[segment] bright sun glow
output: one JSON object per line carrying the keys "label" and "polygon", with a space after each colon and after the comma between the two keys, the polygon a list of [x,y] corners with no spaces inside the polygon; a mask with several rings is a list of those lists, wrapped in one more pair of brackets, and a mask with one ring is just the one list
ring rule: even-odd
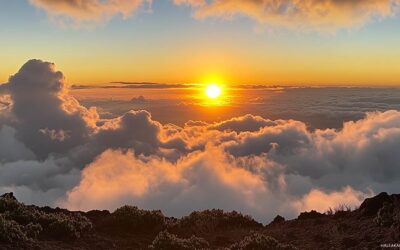
{"label": "bright sun glow", "polygon": [[215,84],[211,84],[207,86],[206,90],[206,94],[208,97],[213,99],[218,98],[221,94],[221,90],[220,86],[219,86]]}

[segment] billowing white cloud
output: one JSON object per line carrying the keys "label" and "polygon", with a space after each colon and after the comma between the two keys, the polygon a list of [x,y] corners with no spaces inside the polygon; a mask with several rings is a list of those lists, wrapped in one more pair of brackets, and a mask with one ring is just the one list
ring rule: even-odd
{"label": "billowing white cloud", "polygon": [[294,202],[293,205],[300,211],[308,211],[313,210],[325,212],[328,208],[333,210],[342,206],[347,207],[353,209],[359,207],[360,201],[365,198],[366,194],[355,190],[348,186],[341,190],[328,193],[323,192],[319,190],[312,190],[308,193],[300,200]]}
{"label": "billowing white cloud", "polygon": [[292,120],[278,120],[274,121],[251,115],[235,118],[217,123],[188,122],[183,128],[172,124],[165,125],[153,120],[148,111],[132,111],[113,119],[101,119],[94,108],[85,108],[69,94],[61,72],[56,71],[53,64],[31,59],[2,87],[1,100],[6,103],[0,111],[0,191],[13,191],[24,201],[40,204],[60,205],[73,209],[112,209],[125,204],[132,204],[151,209],[161,209],[169,215],[181,216],[195,210],[210,208],[222,208],[228,210],[237,210],[255,216],[258,220],[267,221],[278,213],[290,217],[296,216],[299,211],[312,208],[323,211],[338,204],[356,205],[364,198],[380,191],[397,192],[400,182],[400,154],[400,112],[393,110],[369,113],[361,120],[345,123],[342,129],[310,130],[303,122]]}
{"label": "billowing white cloud", "polygon": [[224,153],[220,148],[210,147],[206,150],[193,152],[172,163],[162,158],[153,156],[149,157],[137,156],[131,151],[124,153],[120,151],[106,151],[98,159],[82,171],[82,182],[68,194],[66,200],[62,201],[60,205],[75,209],[89,210],[98,207],[114,209],[124,203],[133,203],[140,206],[149,208],[156,207],[162,208],[168,215],[181,216],[195,210],[219,207],[227,210],[238,209],[261,218],[271,215],[268,211],[284,210],[285,213],[293,214],[295,207],[286,206],[289,201],[287,196],[278,197],[278,193],[283,186],[271,191],[269,185],[261,174],[247,170],[241,166],[242,162],[235,159]]}
{"label": "billowing white cloud", "polygon": [[[138,156],[132,152],[108,151],[102,155],[93,163],[83,170],[83,177],[80,184],[72,190],[61,204],[74,209],[92,209],[98,207],[105,207],[112,209],[122,204],[131,202],[147,208],[160,208],[172,215],[182,215],[192,210],[218,207],[226,209],[234,209],[251,214],[260,219],[271,218],[277,213],[292,217],[304,209],[314,209],[323,212],[329,208],[344,204],[355,207],[366,197],[376,192],[388,190],[394,193],[399,182],[398,173],[400,159],[396,151],[398,146],[400,133],[400,112],[388,111],[383,113],[370,113],[362,121],[346,123],[342,131],[326,130],[309,131],[303,123],[295,121],[280,121],[273,125],[269,125],[257,131],[233,132],[226,130],[221,131],[210,129],[218,124],[209,125],[198,123],[194,126],[189,126],[168,134],[173,138],[180,139],[186,150],[196,145],[195,149],[187,153],[182,152],[178,160],[172,162],[160,155],[153,155],[149,157]],[[121,187],[120,182],[132,184]],[[102,194],[94,197],[93,193]],[[102,199],[103,193],[107,197]]]}
{"label": "billowing white cloud", "polygon": [[251,132],[256,131],[262,128],[269,126],[277,125],[280,121],[273,121],[265,119],[259,116],[255,116],[250,114],[243,116],[234,118],[214,124],[213,124],[207,128],[212,129],[224,131],[228,130],[238,132],[243,132],[247,131]]}

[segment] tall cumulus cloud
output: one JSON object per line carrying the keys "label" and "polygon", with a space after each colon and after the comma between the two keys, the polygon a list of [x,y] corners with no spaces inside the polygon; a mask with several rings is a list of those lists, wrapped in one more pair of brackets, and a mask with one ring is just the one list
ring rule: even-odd
{"label": "tall cumulus cloud", "polygon": [[211,208],[221,208],[250,214],[265,223],[278,213],[291,218],[302,210],[315,209],[322,211],[340,204],[358,205],[366,197],[382,191],[397,192],[400,182],[400,112],[391,110],[384,112],[367,113],[362,120],[345,123],[342,129],[310,130],[303,122],[292,120],[270,120],[257,116],[249,115],[211,124],[199,121],[191,121],[180,127],[172,124],[164,125],[152,119],[148,111],[131,111],[114,119],[102,119],[94,108],[86,108],[69,94],[63,74],[55,69],[56,65],[38,60],[30,60],[1,87],[2,108],[0,112],[0,192],[13,191],[25,202],[38,204],[56,205],[72,209],[114,209],[125,204],[132,204],[149,209],[161,209],[168,215],[181,216],[195,210]]}

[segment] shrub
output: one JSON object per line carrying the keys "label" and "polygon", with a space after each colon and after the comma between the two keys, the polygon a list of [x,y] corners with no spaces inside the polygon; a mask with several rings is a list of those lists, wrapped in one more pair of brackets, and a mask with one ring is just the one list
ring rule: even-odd
{"label": "shrub", "polygon": [[8,243],[23,242],[28,240],[28,238],[24,231],[24,228],[21,226],[16,222],[12,220],[7,220],[4,216],[0,214],[0,242]]}
{"label": "shrub", "polygon": [[4,212],[4,216],[13,220],[17,222],[22,225],[26,225],[32,222],[37,222],[44,214],[34,208],[28,208],[22,204],[20,203],[19,202],[19,206],[14,208],[14,209]]}
{"label": "shrub", "polygon": [[65,240],[77,239],[81,237],[85,233],[92,229],[92,225],[90,221],[85,217],[79,214],[72,215],[58,214],[47,215],[46,221],[47,226],[45,231],[46,235],[56,239]]}
{"label": "shrub", "polygon": [[92,210],[87,212],[86,211],[85,216],[88,218],[95,224],[100,223],[109,217],[110,217],[111,213],[107,210],[101,210],[103,211],[97,210]]}
{"label": "shrub", "polygon": [[29,209],[23,204],[17,201],[17,200],[13,195],[13,193],[6,193],[0,197],[0,213],[2,213],[7,219],[11,219],[23,225],[29,224],[37,215],[37,211],[33,209]]}
{"label": "shrub", "polygon": [[275,239],[274,238],[257,233],[254,233],[246,237],[241,241],[235,244],[230,247],[231,250],[296,250],[297,248],[291,245],[284,244],[280,243]]}
{"label": "shrub", "polygon": [[255,221],[252,217],[243,215],[235,211],[226,213],[222,210],[218,209],[214,209],[212,210],[207,210],[199,212],[197,211],[192,213],[188,216],[186,216],[179,220],[175,227],[182,229],[188,230],[195,233],[204,232],[208,232],[213,231],[217,229],[238,228],[249,227],[260,227],[263,225]]}
{"label": "shrub", "polygon": [[202,249],[206,249],[210,248],[208,242],[201,238],[200,238],[193,236],[191,238],[187,239],[183,239],[179,238],[174,235],[167,232],[168,231],[163,231],[158,234],[152,243],[149,248],[151,249],[164,250],[183,250]]}
{"label": "shrub", "polygon": [[303,212],[298,216],[298,220],[311,219],[323,218],[325,215],[318,212],[314,210],[313,210],[309,212]]}
{"label": "shrub", "polygon": [[336,207],[333,209],[330,207],[324,214],[329,216],[333,216],[337,218],[345,217],[347,215],[352,212],[352,209],[350,205],[344,204],[340,204],[340,205]]}
{"label": "shrub", "polygon": [[161,211],[157,210],[152,211],[142,210],[134,206],[123,206],[112,213],[111,219],[109,223],[111,227],[118,231],[127,232],[156,232],[160,231],[164,228],[166,223],[165,218]]}
{"label": "shrub", "polygon": [[43,230],[40,224],[30,223],[29,224],[25,226],[26,235],[30,238],[36,239],[42,231]]}
{"label": "shrub", "polygon": [[14,221],[17,224],[27,237],[32,238],[36,238],[40,234],[45,237],[60,239],[75,239],[80,237],[85,233],[92,229],[92,224],[87,218],[78,213],[65,212],[67,210],[53,209],[48,208],[43,211],[34,206],[26,206],[16,200],[12,193],[5,194],[0,197],[0,212],[6,220]]}

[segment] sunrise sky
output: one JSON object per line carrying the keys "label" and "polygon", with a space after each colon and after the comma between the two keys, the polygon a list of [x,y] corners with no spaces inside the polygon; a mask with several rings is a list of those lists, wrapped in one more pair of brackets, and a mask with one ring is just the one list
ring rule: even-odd
{"label": "sunrise sky", "polygon": [[358,207],[363,200],[381,192],[398,193],[400,185],[400,14],[400,0],[159,0],[0,0],[0,193],[13,192],[18,199],[28,204],[57,206],[74,210],[108,209],[112,211],[126,204],[148,209],[161,209],[166,215],[180,217],[196,210],[219,208],[229,211],[236,210],[268,223],[278,214],[293,219],[302,211],[314,209],[323,212],[342,204]]}
{"label": "sunrise sky", "polygon": [[7,1],[1,0],[0,5],[0,53],[2,61],[0,69],[0,82],[7,82],[9,76],[18,70],[23,63],[32,58],[38,58],[57,63],[67,77],[67,82],[73,84],[94,84],[118,81],[138,81],[168,83],[193,83],[215,81],[231,84],[248,84],[333,85],[400,85],[400,35],[398,24],[399,0],[341,1],[330,0],[322,1],[302,1],[298,4],[291,1],[255,1],[225,0],[213,1],[191,0],[154,0],[151,5],[146,1],[137,0],[133,1],[114,0],[107,3],[94,0],[86,1],[79,6],[80,1],[20,0]]}

